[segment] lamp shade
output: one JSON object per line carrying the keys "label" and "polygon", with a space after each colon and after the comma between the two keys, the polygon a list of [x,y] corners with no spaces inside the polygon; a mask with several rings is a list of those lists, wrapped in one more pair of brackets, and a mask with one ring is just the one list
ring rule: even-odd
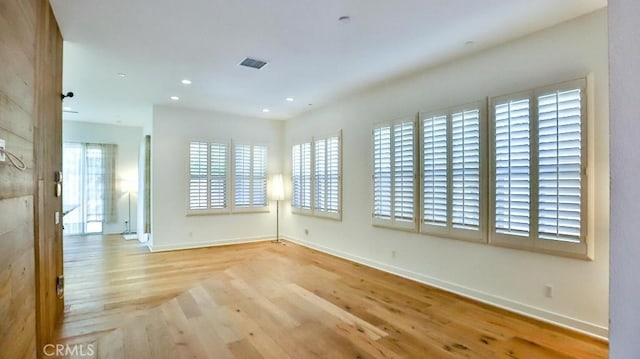
{"label": "lamp shade", "polygon": [[271,185],[270,198],[273,200],[284,200],[284,189],[283,176],[280,174],[276,174],[271,177]]}
{"label": "lamp shade", "polygon": [[131,192],[132,190],[132,184],[130,180],[126,179],[122,179],[120,182],[120,188],[121,192],[126,193]]}

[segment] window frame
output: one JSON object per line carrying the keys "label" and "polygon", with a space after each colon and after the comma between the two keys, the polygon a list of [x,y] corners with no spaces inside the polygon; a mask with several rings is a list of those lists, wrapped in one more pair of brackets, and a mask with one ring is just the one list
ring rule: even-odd
{"label": "window frame", "polygon": [[[269,173],[268,169],[269,161],[269,148],[268,144],[238,141],[231,141],[230,152],[231,167],[230,174],[231,180],[229,186],[229,190],[231,193],[230,201],[231,213],[256,213],[269,212],[269,204],[268,187]],[[249,170],[250,176],[250,200],[251,204],[248,206],[238,206],[236,203],[236,193],[235,189],[236,181],[236,166],[237,160],[235,152],[236,150],[236,146],[250,146],[250,166]],[[256,147],[264,147],[265,151],[265,161],[264,165],[265,171],[265,178],[264,176],[265,186],[264,190],[265,196],[265,201],[264,205],[254,205],[253,200],[253,190],[254,176],[253,172],[254,164],[254,153]]]}
{"label": "window frame", "polygon": [[[584,259],[591,259],[589,248],[589,239],[587,234],[588,224],[588,207],[589,202],[588,193],[589,184],[587,175],[588,171],[588,130],[589,114],[587,110],[589,93],[589,82],[586,77],[506,95],[489,98],[490,123],[489,144],[490,149],[489,158],[490,168],[489,179],[491,184],[489,190],[489,243],[498,246]],[[539,191],[538,114],[539,108],[538,97],[559,91],[567,91],[581,89],[581,115],[580,119],[581,133],[581,161],[580,242],[576,243],[558,240],[547,240],[539,237],[538,212]],[[516,236],[507,234],[497,233],[495,216],[496,206],[495,198],[496,194],[495,182],[496,170],[495,156],[496,148],[495,138],[496,134],[495,123],[495,105],[514,98],[528,98],[530,102],[529,112],[530,140],[530,175],[529,232],[528,236]]]}
{"label": "window frame", "polygon": [[[340,130],[331,134],[320,137],[313,137],[312,139],[311,156],[312,182],[311,198],[312,202],[311,207],[312,211],[312,215],[319,217],[341,221],[342,217],[342,190],[343,186],[342,181],[342,130]],[[316,190],[318,185],[316,175],[316,150],[317,142],[323,140],[327,141],[333,137],[337,138],[338,144],[337,154],[338,170],[338,178],[337,203],[338,207],[337,212],[330,212],[327,210],[321,210],[316,207]],[[325,147],[325,155],[328,155],[328,151]],[[325,181],[325,189],[326,187],[326,179]],[[325,168],[327,167],[325,163]]]}
{"label": "window frame", "polygon": [[[343,208],[342,200],[343,194],[343,151],[342,130],[340,130],[321,136],[313,136],[309,141],[300,141],[294,142],[291,146],[291,196],[292,200],[291,205],[291,210],[293,214],[298,214],[341,221]],[[316,189],[318,184],[316,178],[316,142],[329,139],[337,136],[338,144],[338,209],[336,213],[323,210],[319,210],[316,206]],[[310,157],[309,163],[310,167],[310,191],[309,196],[310,204],[309,208],[294,207],[293,202],[295,187],[294,189],[293,155],[294,147],[304,145],[309,143]]]}
{"label": "window frame", "polygon": [[[231,214],[231,199],[232,191],[230,186],[231,182],[231,141],[214,139],[210,140],[200,139],[192,139],[187,142],[187,169],[186,174],[187,178],[186,195],[186,215],[189,216],[210,215],[219,214]],[[190,205],[191,173],[190,169],[191,163],[191,144],[195,142],[206,143],[207,145],[207,209],[192,209]],[[211,145],[214,143],[225,144],[227,149],[226,168],[226,174],[225,178],[226,184],[226,193],[225,193],[227,200],[225,208],[211,208],[211,166]]]}
{"label": "window frame", "polygon": [[[410,232],[418,232],[418,221],[421,213],[418,204],[419,201],[418,188],[419,181],[417,172],[419,167],[415,162],[421,158],[418,152],[418,136],[417,115],[400,118],[392,121],[383,122],[375,124],[371,131],[371,161],[372,167],[371,178],[371,210],[372,226],[400,230]],[[395,162],[394,155],[395,151],[394,146],[395,141],[394,136],[395,132],[393,129],[397,124],[411,123],[413,130],[413,221],[401,221],[396,219],[393,214],[394,199],[393,188],[395,170]],[[376,202],[375,195],[375,177],[376,173],[375,162],[376,153],[375,142],[375,131],[384,127],[390,127],[390,157],[392,161],[390,177],[391,179],[391,193],[390,204],[391,212],[389,218],[385,218],[377,217],[375,213]]]}
{"label": "window frame", "polygon": [[[487,212],[489,196],[487,189],[489,181],[487,171],[488,164],[487,157],[487,113],[486,109],[487,103],[486,99],[444,109],[419,113],[418,129],[419,175],[418,193],[419,197],[419,216],[418,220],[419,232],[423,234],[452,239],[483,243],[487,243]],[[478,230],[455,228],[453,224],[453,140],[453,114],[478,110],[479,124],[479,216]],[[425,223],[424,218],[424,161],[424,147],[425,143],[424,132],[424,119],[440,116],[446,117],[447,159],[447,222],[445,226],[441,226]]]}

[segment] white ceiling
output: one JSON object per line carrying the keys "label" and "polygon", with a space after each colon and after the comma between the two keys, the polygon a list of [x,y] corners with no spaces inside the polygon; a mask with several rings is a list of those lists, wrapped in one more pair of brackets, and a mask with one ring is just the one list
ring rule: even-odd
{"label": "white ceiling", "polygon": [[[154,103],[213,110],[269,119],[287,119],[365,87],[472,52],[478,51],[607,6],[604,0],[251,0],[50,0],[64,38],[64,91],[75,91],[75,98],[65,100],[64,106],[72,108],[78,114],[64,113],[64,119],[140,126],[150,116]],[[261,71],[237,66],[246,55],[270,62]],[[343,15],[352,17],[348,24],[337,20]],[[188,86],[179,83],[184,77],[194,82]],[[179,101],[169,100],[173,95],[181,97]],[[285,97],[293,97],[296,101],[286,102]],[[270,108],[270,113],[263,113],[262,108]]]}

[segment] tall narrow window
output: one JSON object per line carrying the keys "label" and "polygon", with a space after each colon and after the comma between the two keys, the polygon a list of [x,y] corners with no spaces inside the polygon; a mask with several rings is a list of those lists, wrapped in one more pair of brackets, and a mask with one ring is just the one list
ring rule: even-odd
{"label": "tall narrow window", "polygon": [[415,216],[415,126],[414,121],[404,121],[397,123],[375,127],[373,131],[373,146],[374,150],[373,187],[374,191],[373,206],[373,224],[412,229],[416,229]]}
{"label": "tall narrow window", "polygon": [[447,116],[431,116],[423,119],[423,223],[441,226],[446,226],[448,223],[448,163]]}
{"label": "tall narrow window", "polygon": [[569,90],[556,91],[538,96],[538,159],[539,163],[538,174],[539,199],[538,204],[538,229],[539,237],[543,239],[576,242],[580,242],[581,236],[582,148],[582,120],[581,88]]}
{"label": "tall narrow window", "polygon": [[588,255],[584,229],[585,191],[585,150],[584,135],[585,117],[584,97],[586,81],[582,79],[535,90],[523,95],[506,96],[493,99],[494,153],[494,218],[491,236],[493,243],[580,256]]}
{"label": "tall narrow window", "polygon": [[63,206],[66,213],[63,220],[65,234],[101,233],[105,229],[105,225],[111,223],[115,225],[111,230],[119,231],[122,229],[117,222],[117,214],[115,202],[116,194],[116,180],[115,165],[117,154],[117,146],[112,144],[98,144],[65,142],[63,146]]}
{"label": "tall narrow window", "polygon": [[267,204],[266,188],[267,184],[267,146],[236,144],[234,148],[234,210],[241,209],[262,209],[266,208]]}
{"label": "tall narrow window", "polygon": [[297,144],[292,147],[292,207],[296,210],[311,210],[311,142],[306,142],[308,143]]}
{"label": "tall narrow window", "polygon": [[480,229],[480,212],[481,204],[480,169],[481,162],[480,157],[480,109],[474,109],[451,114],[452,147],[452,172],[452,208],[451,212],[452,224],[453,228],[476,230]]}
{"label": "tall narrow window", "polygon": [[495,103],[495,228],[498,233],[521,236],[529,236],[531,190],[530,179],[530,144],[531,140],[530,125],[530,98],[516,98]]}
{"label": "tall narrow window", "polygon": [[229,161],[228,144],[223,142],[213,142],[191,141],[189,148],[189,211],[225,210],[228,209],[228,166]]}
{"label": "tall narrow window", "polygon": [[480,208],[485,200],[482,191],[481,167],[483,163],[482,156],[482,123],[483,113],[481,103],[475,103],[429,114],[421,115],[422,155],[422,213],[421,232],[468,240],[485,240]]}
{"label": "tall narrow window", "polygon": [[314,191],[314,204],[313,213],[319,215],[333,217],[339,217],[340,211],[340,135],[314,140],[314,181],[313,185]]}

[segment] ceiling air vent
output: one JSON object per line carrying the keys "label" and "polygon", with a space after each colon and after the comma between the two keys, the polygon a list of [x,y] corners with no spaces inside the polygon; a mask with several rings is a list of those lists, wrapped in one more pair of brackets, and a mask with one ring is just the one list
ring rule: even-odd
{"label": "ceiling air vent", "polygon": [[267,62],[255,59],[249,58],[245,58],[239,65],[243,66],[257,69],[261,69],[263,67],[267,64]]}

